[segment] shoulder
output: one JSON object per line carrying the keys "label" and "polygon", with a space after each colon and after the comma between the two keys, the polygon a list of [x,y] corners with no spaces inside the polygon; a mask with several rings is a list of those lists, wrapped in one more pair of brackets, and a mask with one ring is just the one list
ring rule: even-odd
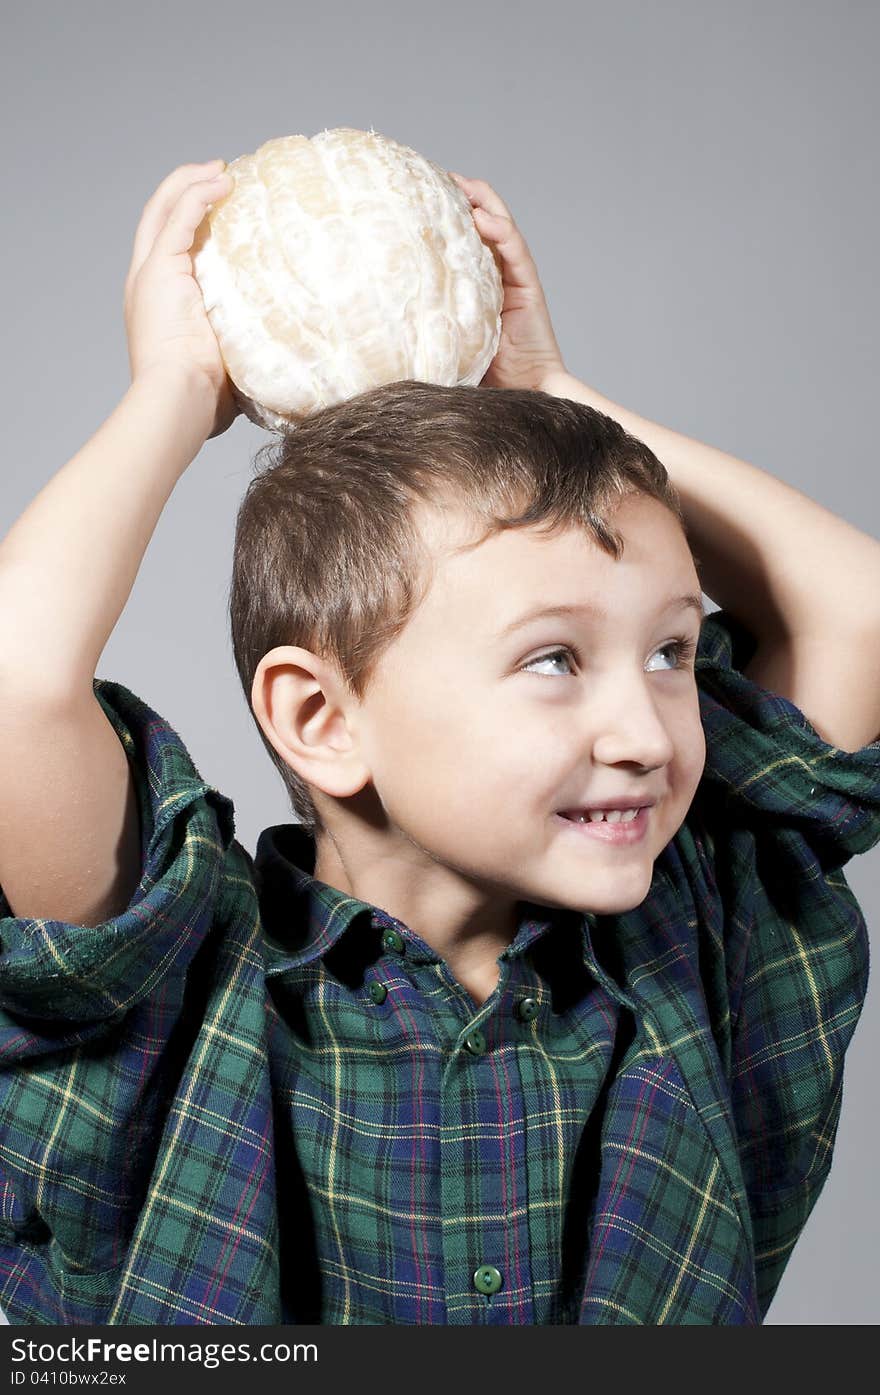
{"label": "shoulder", "polygon": [[780,855],[813,876],[817,857],[822,873],[844,864],[851,856],[871,850],[880,840],[880,740],[853,751],[837,747],[823,737],[793,700],[758,683],[750,667],[758,650],[754,637],[727,612],[717,611],[706,618],[695,664],[701,715],[706,741],[706,764],[694,806],[705,827],[718,831],[733,827],[748,827],[757,837],[778,839]]}

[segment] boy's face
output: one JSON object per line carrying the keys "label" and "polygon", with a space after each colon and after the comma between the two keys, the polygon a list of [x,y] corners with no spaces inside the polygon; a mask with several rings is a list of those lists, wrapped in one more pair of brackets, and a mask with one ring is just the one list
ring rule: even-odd
{"label": "boy's face", "polygon": [[[634,908],[649,894],[654,861],[683,823],[703,772],[706,753],[691,655],[683,669],[669,643],[682,635],[697,644],[701,615],[667,603],[701,589],[690,550],[675,517],[650,497],[634,496],[623,501],[614,520],[627,541],[619,564],[575,528],[550,537],[529,529],[508,530],[461,554],[449,555],[444,548],[473,537],[464,518],[424,516],[423,535],[438,559],[430,592],[382,658],[360,708],[358,726],[363,754],[388,818],[391,859],[396,845],[410,867],[429,881],[452,877],[537,903],[610,914]],[[612,809],[621,795],[652,801],[644,835],[636,842],[605,841],[559,815],[594,801]],[[540,608],[564,606],[573,611],[513,625]],[[576,608],[591,605],[605,609],[603,617]]]}

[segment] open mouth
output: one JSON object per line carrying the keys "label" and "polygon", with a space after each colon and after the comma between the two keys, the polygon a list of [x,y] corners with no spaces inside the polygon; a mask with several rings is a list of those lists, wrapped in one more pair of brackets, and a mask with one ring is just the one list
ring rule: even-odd
{"label": "open mouth", "polygon": [[627,844],[639,841],[647,829],[650,805],[637,810],[609,811],[570,810],[557,813],[554,817],[564,826],[577,835],[598,838],[606,842]]}

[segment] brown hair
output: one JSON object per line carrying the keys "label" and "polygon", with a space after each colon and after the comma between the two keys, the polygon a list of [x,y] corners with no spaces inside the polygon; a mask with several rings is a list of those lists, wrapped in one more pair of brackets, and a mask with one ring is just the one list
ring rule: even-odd
{"label": "brown hair", "polygon": [[[253,680],[261,658],[276,646],[297,645],[334,662],[353,694],[363,698],[379,657],[406,624],[430,585],[430,561],[413,517],[418,503],[463,509],[483,530],[472,546],[503,529],[542,525],[547,532],[573,525],[583,527],[598,546],[620,560],[624,538],[608,521],[617,503],[632,493],[650,495],[672,511],[687,536],[679,498],[662,464],[645,444],[628,434],[618,422],[585,405],[539,391],[440,385],[405,379],[385,385],[314,413],[262,448],[237,516],[229,607],[234,658],[249,706]],[[257,724],[262,741],[284,780],[295,816],[315,832],[322,827],[307,785],[281,758]]]}

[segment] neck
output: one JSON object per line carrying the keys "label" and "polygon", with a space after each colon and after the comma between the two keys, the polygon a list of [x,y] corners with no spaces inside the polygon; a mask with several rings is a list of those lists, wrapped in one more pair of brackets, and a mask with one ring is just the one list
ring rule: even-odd
{"label": "neck", "polygon": [[511,894],[484,888],[464,873],[440,863],[411,841],[401,840],[389,845],[387,833],[365,828],[344,840],[323,830],[316,835],[315,878],[348,895],[378,907],[416,933],[440,955],[478,1001],[482,1001],[497,979],[496,958],[515,936],[518,923],[517,901]]}

